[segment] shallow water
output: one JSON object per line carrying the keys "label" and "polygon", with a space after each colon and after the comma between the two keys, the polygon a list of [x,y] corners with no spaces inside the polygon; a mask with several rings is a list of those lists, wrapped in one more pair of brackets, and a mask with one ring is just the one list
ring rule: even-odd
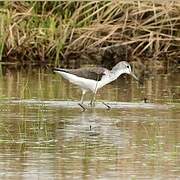
{"label": "shallow water", "polygon": [[[177,74],[171,75],[161,75],[146,79],[143,86],[140,86],[128,76],[124,76],[112,84],[107,86],[100,91],[97,96],[97,104],[96,108],[88,108],[86,112],[81,112],[81,108],[77,104],[81,94],[77,87],[70,84],[62,79],[57,75],[48,73],[41,70],[29,70],[29,72],[24,71],[8,71],[0,77],[0,179],[53,179],[101,179],[105,180],[124,179],[178,179],[180,175],[180,104],[179,77]],[[112,106],[111,110],[107,111],[100,101],[104,101]],[[91,95],[87,93],[86,100],[90,99]],[[143,103],[145,98],[147,98],[147,103]]]}

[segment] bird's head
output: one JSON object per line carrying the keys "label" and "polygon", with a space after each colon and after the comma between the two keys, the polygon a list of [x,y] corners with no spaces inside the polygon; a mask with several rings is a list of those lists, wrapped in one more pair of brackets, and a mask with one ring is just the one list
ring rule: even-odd
{"label": "bird's head", "polygon": [[124,73],[132,75],[136,80],[138,80],[137,76],[133,73],[131,67],[129,63],[125,61],[122,61],[117,64],[112,68],[112,72],[121,72],[122,75]]}

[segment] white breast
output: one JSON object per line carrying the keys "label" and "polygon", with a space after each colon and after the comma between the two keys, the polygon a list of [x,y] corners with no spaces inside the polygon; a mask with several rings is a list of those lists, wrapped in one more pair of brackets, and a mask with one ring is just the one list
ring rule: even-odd
{"label": "white breast", "polygon": [[90,91],[88,90],[95,92],[97,90],[98,84],[99,82],[94,80],[88,79],[81,77],[71,74],[65,72],[55,71],[58,73],[64,77],[64,78],[68,80],[72,83],[81,87],[81,88]]}

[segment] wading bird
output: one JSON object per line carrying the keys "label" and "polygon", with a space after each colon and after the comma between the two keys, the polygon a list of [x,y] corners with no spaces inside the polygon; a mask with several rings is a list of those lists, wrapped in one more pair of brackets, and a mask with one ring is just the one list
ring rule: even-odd
{"label": "wading bird", "polygon": [[[131,75],[137,80],[139,80],[138,79],[134,73],[132,71],[131,67],[129,63],[125,61],[121,61],[112,68],[112,70],[109,70],[105,68],[101,67],[93,67],[74,69],[70,69],[54,68],[54,72],[58,73],[66,79],[70,81],[72,83],[80,87],[82,91],[82,94],[81,99],[79,104],[83,109],[84,110],[86,109],[83,103],[84,96],[87,91],[91,91],[93,92],[93,96],[91,102],[90,101],[91,107],[95,101],[95,96],[98,90],[99,89],[115,80],[121,75],[125,73]],[[103,102],[104,106],[105,104],[110,110],[110,106],[106,104]]]}

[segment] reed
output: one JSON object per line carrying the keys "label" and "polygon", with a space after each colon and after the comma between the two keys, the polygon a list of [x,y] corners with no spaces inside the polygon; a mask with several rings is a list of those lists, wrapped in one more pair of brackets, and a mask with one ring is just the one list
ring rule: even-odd
{"label": "reed", "polygon": [[0,60],[5,61],[26,63],[47,64],[59,65],[68,53],[76,51],[76,52],[80,52],[94,48],[99,48],[110,47],[118,44],[123,45],[128,45],[133,49],[132,54],[138,56],[148,56],[157,57],[166,52],[170,56],[180,56],[178,51],[177,51],[180,45],[180,33],[179,29],[180,25],[180,5],[179,1],[167,1],[159,3],[151,0],[145,1],[132,0],[132,1],[115,1],[71,1],[49,2],[45,1],[41,2],[1,2],[0,7]]}

